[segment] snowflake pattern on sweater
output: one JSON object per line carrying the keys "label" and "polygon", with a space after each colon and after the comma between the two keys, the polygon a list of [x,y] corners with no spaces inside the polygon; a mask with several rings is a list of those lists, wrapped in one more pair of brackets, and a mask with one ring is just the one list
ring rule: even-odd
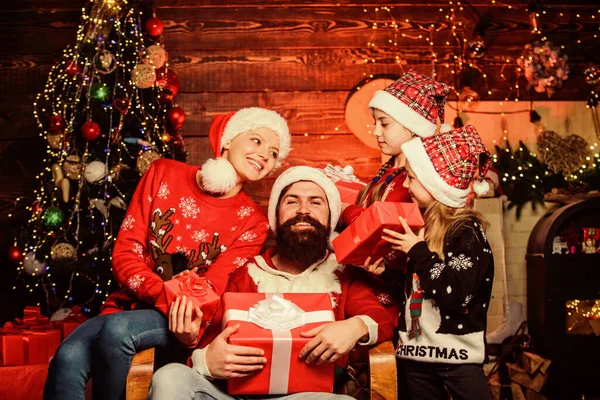
{"label": "snowflake pattern on sweater", "polygon": [[[398,321],[399,341],[396,356],[418,361],[437,363],[482,363],[486,360],[485,345],[485,331],[487,323],[487,305],[490,301],[494,271],[494,264],[490,246],[478,223],[469,220],[454,236],[445,238],[444,252],[447,256],[442,260],[439,255],[429,250],[425,242],[416,243],[408,253],[409,260],[406,274],[388,269],[380,276],[392,288],[402,304]],[[426,295],[422,300],[419,321],[421,328],[421,337],[409,339],[408,332],[412,323],[411,314],[412,287],[422,288]],[[418,278],[413,279],[413,272]]]}
{"label": "snowflake pattern on sweater", "polygon": [[[170,160],[161,159],[154,162],[142,178],[131,201],[113,251],[113,272],[122,289],[109,296],[102,309],[103,314],[137,308],[141,302],[153,305],[162,290],[163,280],[159,270],[174,273],[173,268],[198,266],[206,278],[210,280],[219,295],[223,292],[230,274],[238,268],[239,259],[245,260],[258,254],[268,234],[266,215],[243,191],[228,199],[219,199],[202,192],[197,183],[198,167]],[[237,212],[243,210],[244,218],[240,218]]]}

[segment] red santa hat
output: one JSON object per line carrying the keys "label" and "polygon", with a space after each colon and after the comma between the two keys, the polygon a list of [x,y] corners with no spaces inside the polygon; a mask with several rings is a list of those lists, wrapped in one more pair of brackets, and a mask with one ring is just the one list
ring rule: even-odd
{"label": "red santa hat", "polygon": [[491,163],[491,157],[476,130],[472,125],[467,126],[446,132],[441,132],[429,137],[423,138],[416,137],[405,143],[401,147],[411,168],[417,178],[436,200],[449,207],[458,208],[465,206],[471,183],[473,180],[473,189],[478,196],[489,191],[489,185],[484,178],[487,173]]}
{"label": "red santa hat", "polygon": [[291,137],[287,123],[283,117],[274,111],[257,107],[250,107],[226,114],[215,115],[210,126],[209,137],[210,144],[216,158],[207,160],[203,165],[201,171],[203,189],[212,193],[225,193],[235,186],[237,182],[237,173],[231,164],[221,157],[223,148],[237,136],[248,131],[261,128],[268,128],[277,134],[280,140],[278,157],[275,165],[275,169],[280,166],[291,150]]}
{"label": "red santa hat", "polygon": [[313,182],[323,189],[327,198],[330,214],[330,237],[334,231],[341,214],[341,200],[339,192],[335,185],[330,179],[321,169],[305,166],[295,166],[287,169],[277,178],[272,187],[268,207],[268,216],[269,224],[273,232],[276,232],[277,224],[277,217],[276,212],[282,191],[288,186],[294,183],[302,181],[309,181]]}
{"label": "red santa hat", "polygon": [[383,111],[396,121],[420,137],[432,136],[436,132],[438,116],[441,124],[440,131],[445,132],[451,129],[450,125],[444,123],[444,111],[446,99],[449,92],[448,86],[422,74],[414,70],[410,71],[384,89],[376,92],[369,103],[369,108]]}

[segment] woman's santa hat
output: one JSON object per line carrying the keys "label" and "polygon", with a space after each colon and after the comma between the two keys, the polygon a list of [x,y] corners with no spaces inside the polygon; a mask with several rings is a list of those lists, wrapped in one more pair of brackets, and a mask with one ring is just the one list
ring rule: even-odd
{"label": "woman's santa hat", "polygon": [[426,76],[421,74],[414,70],[410,71],[384,89],[376,92],[368,105],[372,113],[374,108],[383,111],[396,121],[420,137],[427,137],[436,133],[438,116],[441,124],[440,131],[446,132],[451,129],[450,125],[444,123],[444,111],[446,99],[449,92],[449,87]]}
{"label": "woman's santa hat", "polygon": [[287,123],[283,117],[274,111],[257,107],[250,107],[226,114],[215,115],[210,126],[209,137],[210,144],[216,158],[207,160],[202,166],[201,170],[202,184],[203,189],[211,193],[225,193],[232,189],[237,183],[237,174],[232,164],[221,157],[224,148],[237,136],[248,131],[263,128],[270,129],[278,135],[280,140],[278,157],[274,169],[280,166],[291,150],[291,138]]}
{"label": "woman's santa hat", "polygon": [[341,200],[339,192],[335,185],[325,173],[321,169],[305,166],[295,166],[287,169],[277,178],[272,187],[268,207],[268,218],[269,224],[273,232],[276,233],[277,223],[277,217],[276,213],[282,191],[290,185],[302,181],[308,181],[313,182],[319,186],[325,193],[327,198],[330,214],[330,238],[333,233],[340,217],[341,213]]}
{"label": "woman's santa hat", "polygon": [[436,200],[449,207],[458,208],[465,206],[471,183],[473,180],[473,189],[478,196],[489,191],[489,184],[484,179],[491,163],[491,157],[475,128],[471,124],[467,126],[446,132],[441,132],[429,137],[423,138],[416,137],[405,143],[401,147],[410,166],[417,178]]}

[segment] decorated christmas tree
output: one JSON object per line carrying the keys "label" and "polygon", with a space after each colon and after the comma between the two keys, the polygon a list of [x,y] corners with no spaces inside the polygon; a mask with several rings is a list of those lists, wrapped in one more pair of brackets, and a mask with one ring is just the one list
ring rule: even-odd
{"label": "decorated christmas tree", "polygon": [[167,62],[167,54],[162,44],[163,23],[155,16],[152,2],[129,0],[96,0],[85,2],[75,44],[65,49],[61,58],[52,68],[43,91],[37,97],[34,104],[34,112],[41,138],[47,142],[46,167],[37,177],[40,185],[33,195],[28,211],[29,218],[9,252],[19,271],[14,290],[24,292],[27,304],[40,305],[43,311],[52,312],[60,308],[78,305],[88,314],[96,314],[105,298],[116,288],[111,269],[111,252],[129,201],[141,176],[155,159],[163,157],[185,160],[181,130],[185,116],[184,111],[172,103],[179,90],[179,81]]}

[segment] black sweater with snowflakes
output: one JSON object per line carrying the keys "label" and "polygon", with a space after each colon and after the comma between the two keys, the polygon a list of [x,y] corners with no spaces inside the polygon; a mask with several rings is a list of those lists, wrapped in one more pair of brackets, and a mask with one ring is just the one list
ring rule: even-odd
{"label": "black sweater with snowflakes", "polygon": [[[485,343],[485,333],[487,321],[487,311],[491,296],[494,273],[494,264],[491,249],[481,224],[475,221],[469,221],[450,237],[444,239],[444,261],[436,253],[429,250],[426,242],[418,242],[408,253],[409,260],[405,274],[388,268],[380,277],[394,288],[401,306],[398,324],[399,341],[396,352],[397,357],[422,362],[464,364],[481,364],[486,360]],[[411,326],[420,328],[420,335],[410,335]]]}

